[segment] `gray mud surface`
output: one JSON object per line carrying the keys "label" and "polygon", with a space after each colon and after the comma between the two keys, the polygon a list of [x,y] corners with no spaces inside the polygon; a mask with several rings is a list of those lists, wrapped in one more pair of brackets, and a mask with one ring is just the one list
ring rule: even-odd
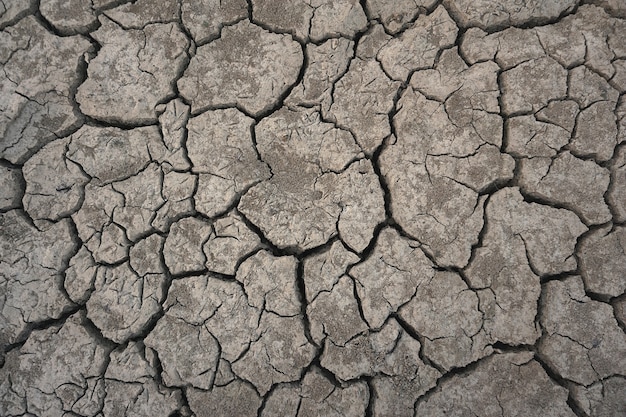
{"label": "gray mud surface", "polygon": [[619,0],[1,0],[0,11],[0,416],[195,417],[297,416],[626,417],[626,2]]}

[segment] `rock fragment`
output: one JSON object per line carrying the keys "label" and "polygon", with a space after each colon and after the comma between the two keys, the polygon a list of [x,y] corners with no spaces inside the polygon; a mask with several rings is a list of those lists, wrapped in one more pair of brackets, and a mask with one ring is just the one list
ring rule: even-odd
{"label": "rock fragment", "polygon": [[582,279],[576,275],[563,281],[553,281],[546,284],[542,305],[541,324],[545,332],[538,345],[539,353],[549,366],[564,378],[586,386],[615,374],[626,375],[626,335],[619,326],[613,315],[613,310],[610,305],[591,300],[585,295]]}
{"label": "rock fragment", "polygon": [[587,291],[606,297],[617,297],[626,292],[626,227],[616,226],[612,230],[608,227],[596,230],[583,239],[578,251],[581,274]]}
{"label": "rock fragment", "polygon": [[[71,99],[74,89],[80,78],[79,72],[85,55],[94,49],[87,39],[78,36],[66,37],[57,37],[51,34],[31,16],[23,19],[13,26],[7,28],[0,33],[0,62],[4,70],[0,73],[0,136],[0,157],[16,164],[21,164],[46,143],[69,134],[81,125],[83,118],[75,109]],[[2,4],[9,6],[9,12],[19,5],[16,1]],[[22,2],[27,9],[31,2]],[[54,55],[48,52],[55,51]]]}
{"label": "rock fragment", "polygon": [[495,354],[481,362],[474,370],[459,375],[455,375],[440,384],[440,390],[435,391],[418,402],[414,410],[417,415],[439,416],[494,415],[510,416],[517,415],[546,415],[558,417],[574,417],[575,415],[566,403],[568,395],[567,390],[551,380],[539,363],[532,359],[532,352]]}
{"label": "rock fragment", "polygon": [[190,101],[193,113],[212,107],[237,106],[253,116],[258,116],[275,106],[280,98],[295,82],[303,62],[303,52],[301,46],[287,35],[281,35],[269,32],[247,21],[242,21],[232,26],[224,27],[220,39],[198,48],[182,78],[178,80],[178,87],[182,96]]}
{"label": "rock fragment", "polygon": [[142,29],[125,30],[107,17],[100,17],[101,27],[91,34],[102,46],[96,57],[89,62],[86,81],[78,88],[76,99],[83,113],[96,119],[114,123],[140,125],[157,122],[156,106],[174,95],[172,84],[188,61],[187,49],[190,42],[175,23],[157,23],[148,25]]}

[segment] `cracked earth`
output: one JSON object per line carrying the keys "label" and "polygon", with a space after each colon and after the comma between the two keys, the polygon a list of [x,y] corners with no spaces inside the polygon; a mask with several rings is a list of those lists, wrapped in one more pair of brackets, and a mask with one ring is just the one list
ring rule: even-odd
{"label": "cracked earth", "polygon": [[33,0],[1,0],[0,13],[0,416],[507,416],[612,417],[626,415],[626,5],[622,0]]}

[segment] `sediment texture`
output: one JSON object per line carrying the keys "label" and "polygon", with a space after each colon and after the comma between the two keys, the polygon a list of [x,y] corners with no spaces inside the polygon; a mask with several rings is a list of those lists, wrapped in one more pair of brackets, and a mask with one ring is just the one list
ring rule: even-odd
{"label": "sediment texture", "polygon": [[0,5],[0,416],[501,416],[613,417],[626,414],[626,7],[620,0],[336,0],[4,0]]}

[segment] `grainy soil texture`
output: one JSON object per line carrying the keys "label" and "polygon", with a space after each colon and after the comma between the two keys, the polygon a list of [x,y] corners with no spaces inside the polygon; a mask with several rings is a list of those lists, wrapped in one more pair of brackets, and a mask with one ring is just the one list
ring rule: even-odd
{"label": "grainy soil texture", "polygon": [[622,417],[626,409],[626,0],[0,0],[0,416],[34,417],[333,417]]}

